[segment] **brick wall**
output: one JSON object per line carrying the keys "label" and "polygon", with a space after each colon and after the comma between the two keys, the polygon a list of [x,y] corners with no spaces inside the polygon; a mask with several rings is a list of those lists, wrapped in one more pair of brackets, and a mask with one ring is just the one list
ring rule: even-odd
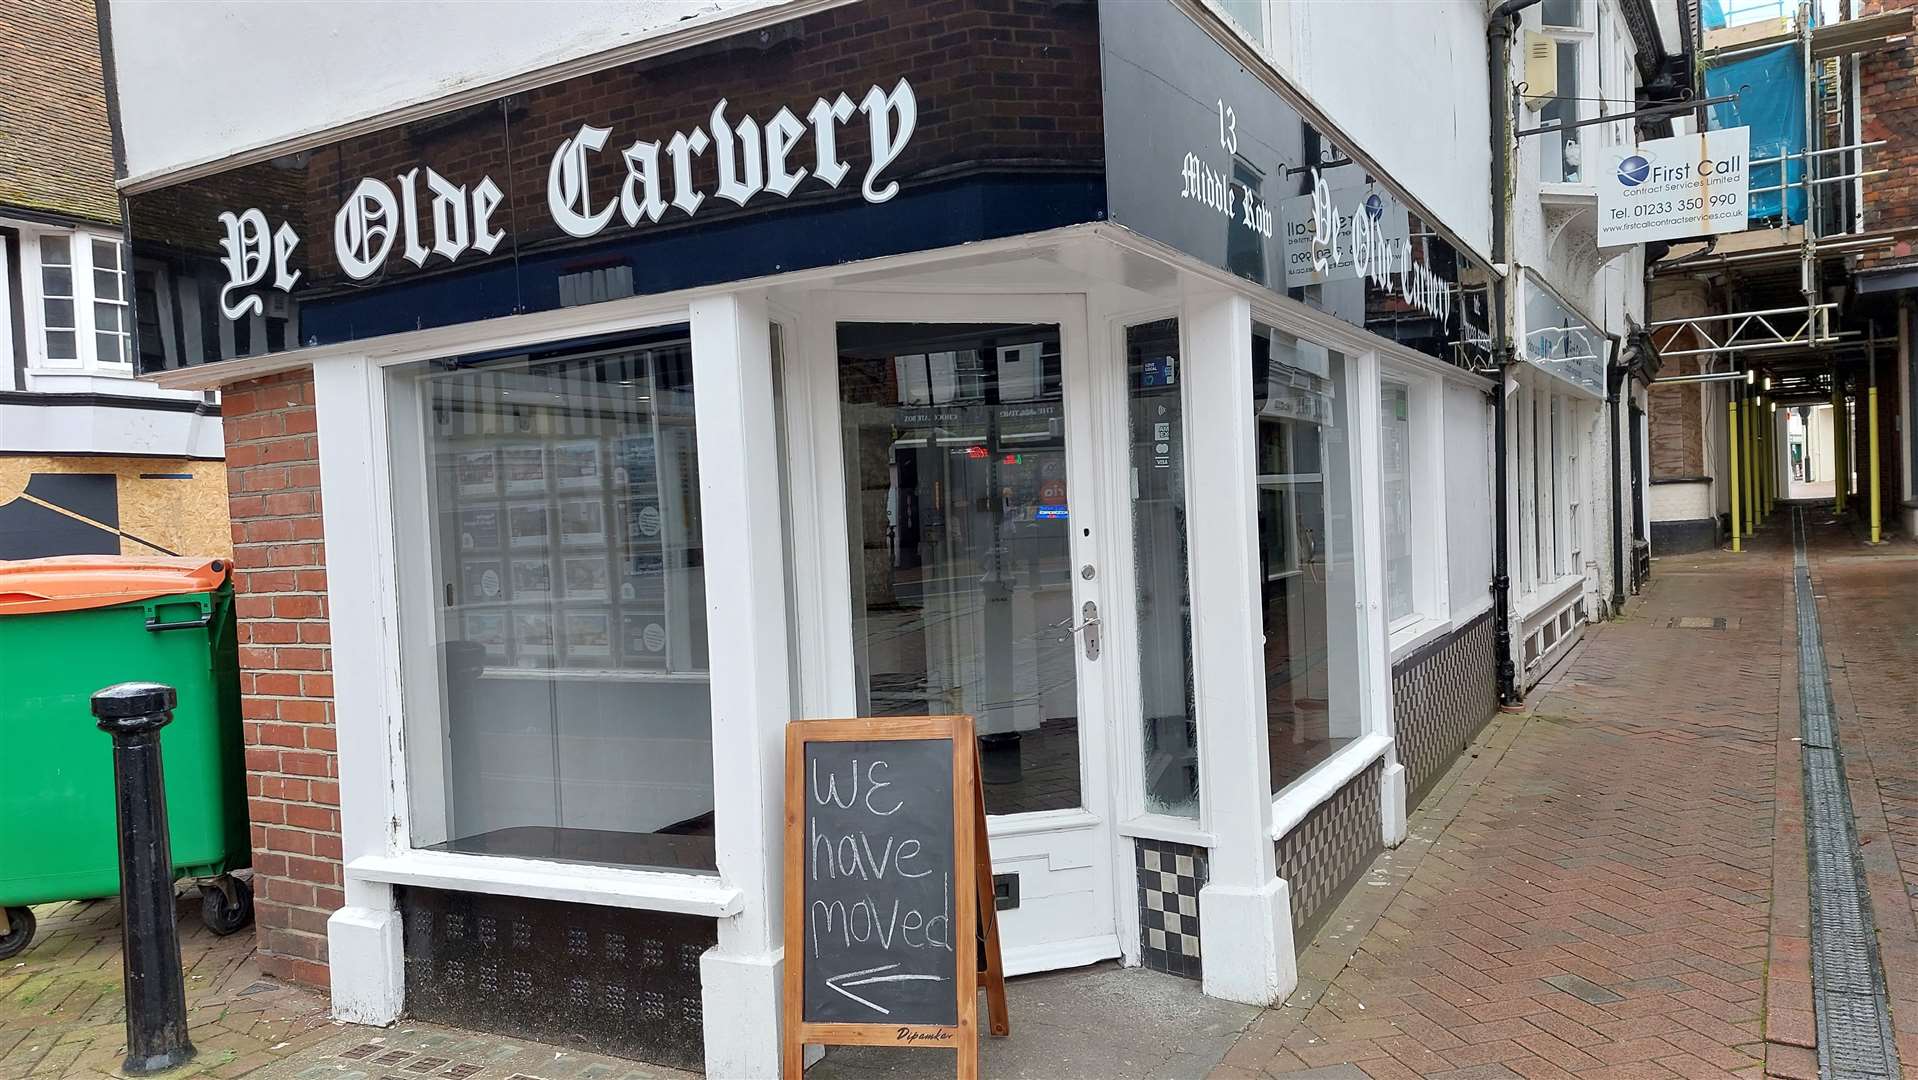
{"label": "brick wall", "polygon": [[[1909,38],[1897,47],[1861,54],[1859,88],[1863,140],[1888,140],[1887,145],[1867,151],[1869,166],[1892,170],[1887,174],[1865,180],[1866,230],[1882,230],[1918,224],[1918,49]],[[1908,238],[1885,250],[1875,250],[1862,257],[1862,267],[1911,263],[1917,254]],[[1909,0],[1861,0],[1856,9],[1861,16],[1910,7]]]}
{"label": "brick wall", "polygon": [[227,386],[223,402],[235,575],[258,934],[263,970],[277,977],[324,988],[328,985],[325,929],[328,915],[343,904],[337,770],[319,471],[311,372],[302,370]]}

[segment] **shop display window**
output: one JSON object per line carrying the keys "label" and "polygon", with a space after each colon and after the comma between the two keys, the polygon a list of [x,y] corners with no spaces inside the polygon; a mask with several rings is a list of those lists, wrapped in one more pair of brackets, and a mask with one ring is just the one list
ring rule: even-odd
{"label": "shop display window", "polygon": [[421,848],[693,871],[714,870],[711,710],[691,355],[686,329],[681,327],[621,339],[393,368],[389,383],[413,840]]}
{"label": "shop display window", "polygon": [[1341,353],[1255,321],[1251,369],[1257,483],[1258,559],[1265,660],[1266,712],[1274,794],[1362,734],[1362,638],[1359,616],[1351,455],[1353,445],[1347,358]]}
{"label": "shop display window", "polygon": [[1192,613],[1188,571],[1188,522],[1185,483],[1186,456],[1178,321],[1166,320],[1126,328],[1132,510],[1141,714],[1144,729],[1142,786],[1147,812],[1190,818],[1199,817],[1199,760],[1192,657]]}

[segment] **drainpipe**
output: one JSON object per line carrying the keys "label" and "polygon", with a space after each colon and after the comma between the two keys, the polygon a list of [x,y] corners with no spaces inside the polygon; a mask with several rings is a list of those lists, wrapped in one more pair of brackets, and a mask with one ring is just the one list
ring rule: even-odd
{"label": "drainpipe", "polygon": [[1628,371],[1621,362],[1623,357],[1623,338],[1617,334],[1608,334],[1612,347],[1610,364],[1608,368],[1608,415],[1611,435],[1609,439],[1611,502],[1612,597],[1611,602],[1613,617],[1620,615],[1625,602],[1623,548],[1619,540],[1623,526],[1622,485],[1618,432],[1621,389]]}
{"label": "drainpipe", "polygon": [[1515,361],[1510,294],[1516,280],[1509,250],[1510,217],[1513,205],[1514,93],[1509,76],[1512,41],[1518,13],[1541,0],[1503,0],[1489,13],[1487,27],[1491,168],[1491,259],[1499,277],[1491,283],[1492,360],[1496,378],[1494,441],[1495,475],[1493,592],[1498,695],[1501,706],[1517,706],[1520,702],[1512,645],[1508,542],[1509,510],[1507,489],[1509,479],[1505,390],[1506,370]]}

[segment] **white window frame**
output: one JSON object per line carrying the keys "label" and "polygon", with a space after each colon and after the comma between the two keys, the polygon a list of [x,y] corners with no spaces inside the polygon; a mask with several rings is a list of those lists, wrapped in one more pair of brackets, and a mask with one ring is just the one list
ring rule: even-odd
{"label": "white window frame", "polygon": [[[1381,351],[1378,360],[1380,385],[1372,400],[1382,405],[1381,395],[1387,382],[1403,385],[1408,393],[1409,447],[1408,478],[1412,504],[1413,612],[1396,620],[1387,620],[1389,652],[1394,655],[1450,619],[1446,566],[1448,557],[1443,497],[1445,452],[1443,419],[1444,377]],[[1380,529],[1382,555],[1383,463],[1381,442],[1380,481],[1377,524]],[[1382,590],[1389,585],[1389,568],[1382,560],[1379,572]]]}
{"label": "white window frame", "polygon": [[[1375,761],[1385,757],[1395,744],[1390,725],[1390,658],[1384,623],[1383,545],[1379,527],[1378,402],[1382,353],[1380,340],[1322,314],[1291,304],[1275,305],[1255,300],[1250,306],[1250,319],[1239,329],[1249,342],[1255,325],[1262,323],[1340,353],[1345,357],[1347,394],[1342,403],[1351,440],[1349,470],[1356,537],[1355,587],[1362,640],[1358,649],[1360,732],[1356,738],[1272,794],[1269,835],[1274,841],[1283,838],[1317,807]],[[1263,667],[1256,670],[1260,703],[1265,701]],[[1256,721],[1269,739],[1268,718],[1262,709]],[[1201,702],[1201,726],[1214,722]],[[1249,595],[1256,596],[1262,583],[1248,580]],[[1256,499],[1257,477],[1247,499]],[[1257,550],[1253,550],[1250,565],[1257,567]],[[1252,455],[1254,446],[1248,442],[1244,453]],[[1257,536],[1248,538],[1256,548]]]}
{"label": "white window frame", "polygon": [[[27,331],[28,374],[84,374],[130,377],[134,374],[132,358],[135,346],[130,293],[132,286],[128,249],[119,234],[85,229],[22,229],[22,241],[31,236],[31,243],[21,243],[21,289]],[[69,242],[72,260],[75,351],[74,358],[55,359],[48,356],[42,249],[42,243],[47,236],[65,236]],[[121,311],[122,361],[102,362],[98,357],[94,316],[95,302],[117,303]],[[121,295],[118,301],[96,297],[93,281],[93,242],[112,243],[118,254]]]}

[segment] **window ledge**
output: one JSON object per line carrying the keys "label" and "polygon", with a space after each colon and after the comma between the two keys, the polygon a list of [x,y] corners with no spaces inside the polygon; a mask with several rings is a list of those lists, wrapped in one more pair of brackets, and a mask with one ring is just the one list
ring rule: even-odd
{"label": "window ledge", "polygon": [[1441,619],[1427,616],[1418,619],[1391,633],[1388,640],[1389,662],[1395,665],[1412,652],[1452,631],[1455,625],[1452,619]]}
{"label": "window ledge", "polygon": [[1522,598],[1518,610],[1514,612],[1515,619],[1522,625],[1541,613],[1559,608],[1575,594],[1583,589],[1586,579],[1582,573],[1574,573],[1543,584]]}
{"label": "window ledge", "polygon": [[344,867],[348,879],[715,917],[735,915],[744,907],[744,890],[727,884],[718,876],[616,868],[506,857],[409,850],[395,855],[357,857]]}
{"label": "window ledge", "polygon": [[1210,832],[1203,829],[1193,820],[1176,818],[1161,814],[1144,814],[1121,823],[1118,828],[1119,835],[1128,837],[1187,844],[1208,849],[1217,846],[1216,837]]}
{"label": "window ledge", "polygon": [[1541,181],[1539,185],[1539,197],[1542,203],[1569,206],[1596,205],[1597,196],[1596,189],[1593,185],[1580,182],[1549,182]]}
{"label": "window ledge", "polygon": [[1395,742],[1391,736],[1376,733],[1360,737],[1351,745],[1342,749],[1289,785],[1272,801],[1273,819],[1269,837],[1275,841],[1281,839],[1302,822],[1313,810],[1336,794],[1344,785],[1386,754]]}

